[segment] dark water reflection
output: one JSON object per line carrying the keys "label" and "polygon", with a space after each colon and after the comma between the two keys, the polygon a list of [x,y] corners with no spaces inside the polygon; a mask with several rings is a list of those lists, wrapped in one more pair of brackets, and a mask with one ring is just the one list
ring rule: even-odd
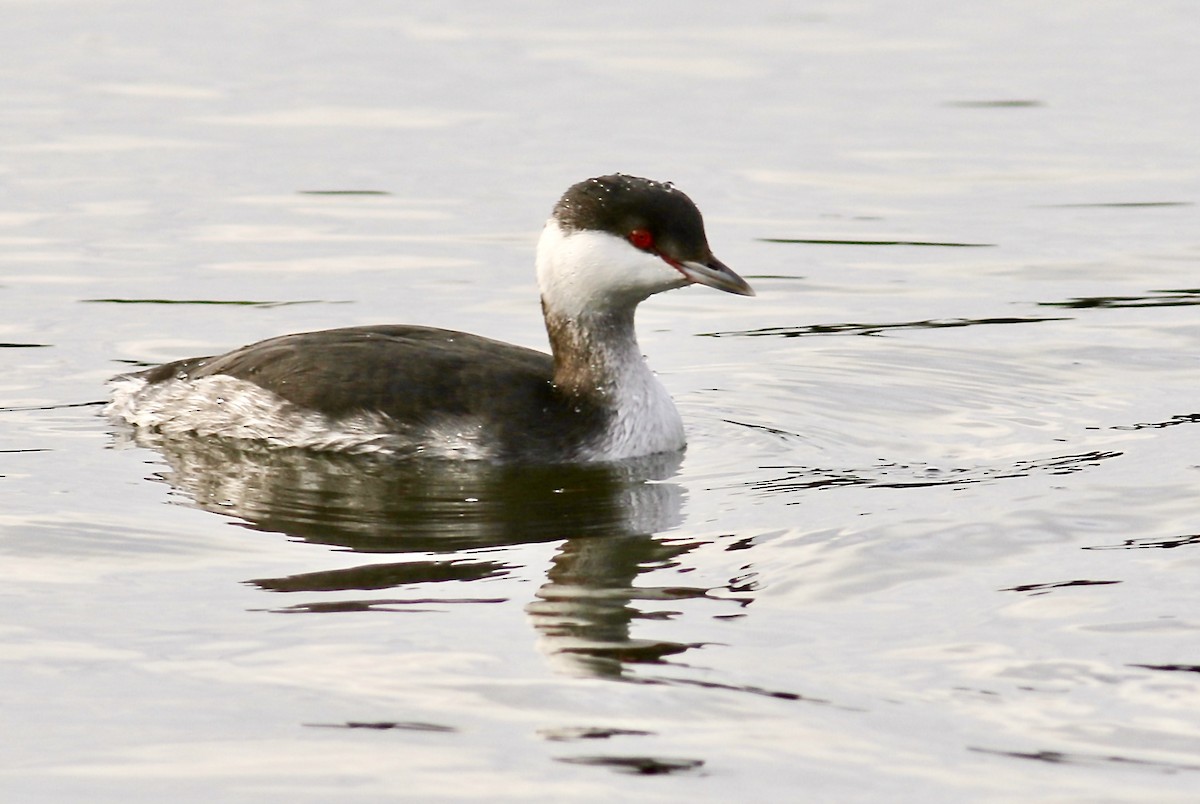
{"label": "dark water reflection", "polygon": [[479,462],[429,461],[390,461],[377,458],[261,448],[213,439],[169,438],[138,432],[134,437],[138,444],[156,449],[168,462],[162,478],[207,510],[237,517],[256,530],[281,533],[306,542],[345,548],[359,553],[448,552],[585,537],[654,533],[679,523],[682,493],[677,485],[656,482],[672,475],[679,465],[679,456],[611,466],[508,466]]}
{"label": "dark water reflection", "polygon": [[[405,461],[249,447],[215,439],[169,438],[139,431],[130,435],[138,445],[155,448],[169,467],[159,476],[205,510],[238,518],[249,528],[364,554],[424,554],[407,560],[248,580],[267,592],[305,594],[375,591],[451,581],[479,581],[506,575],[517,568],[496,556],[495,549],[539,542],[562,541],[544,581],[526,610],[543,651],[558,669],[574,674],[620,677],[629,663],[656,663],[697,646],[691,644],[631,638],[630,629],[635,620],[671,615],[643,612],[634,601],[663,601],[708,597],[709,588],[635,586],[639,574],[674,562],[696,544],[653,537],[681,522],[683,497],[680,486],[666,481],[679,469],[679,454],[604,466],[506,466],[481,462]],[[281,612],[418,611],[426,604],[503,602],[503,598],[448,596],[307,600],[272,610]]]}

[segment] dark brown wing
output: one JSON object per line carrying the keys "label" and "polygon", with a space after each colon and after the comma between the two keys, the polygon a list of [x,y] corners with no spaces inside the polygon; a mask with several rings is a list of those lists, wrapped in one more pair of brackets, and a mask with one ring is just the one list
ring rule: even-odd
{"label": "dark brown wing", "polygon": [[601,425],[604,412],[565,396],[552,384],[554,365],[548,354],[465,333],[427,327],[382,325],[293,334],[262,341],[221,355],[177,361],[140,373],[149,383],[223,375],[249,381],[297,405],[336,418],[362,411],[381,412],[399,423],[421,425],[452,415],[478,421],[500,452],[513,455],[550,449],[558,453],[583,444]]}

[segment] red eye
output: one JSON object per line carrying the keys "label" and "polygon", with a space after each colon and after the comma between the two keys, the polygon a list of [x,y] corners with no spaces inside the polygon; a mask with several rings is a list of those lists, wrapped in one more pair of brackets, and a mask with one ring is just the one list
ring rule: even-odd
{"label": "red eye", "polygon": [[631,244],[640,250],[647,251],[653,247],[654,241],[654,237],[648,230],[639,228],[631,231],[628,235],[628,239]]}

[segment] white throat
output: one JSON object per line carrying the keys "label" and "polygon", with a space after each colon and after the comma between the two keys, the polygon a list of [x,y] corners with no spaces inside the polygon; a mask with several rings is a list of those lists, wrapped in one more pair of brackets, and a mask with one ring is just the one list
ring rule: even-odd
{"label": "white throat", "polygon": [[536,264],[538,282],[544,304],[553,312],[572,317],[616,309],[632,308],[652,294],[689,284],[682,274],[655,255],[640,251],[618,236],[606,232],[590,230],[573,231],[565,229],[552,217],[546,224],[538,243]]}

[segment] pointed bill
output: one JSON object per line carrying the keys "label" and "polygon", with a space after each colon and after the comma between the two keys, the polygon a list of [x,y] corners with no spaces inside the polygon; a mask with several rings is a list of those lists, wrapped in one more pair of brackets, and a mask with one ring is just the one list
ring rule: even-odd
{"label": "pointed bill", "polygon": [[675,263],[675,267],[691,282],[704,285],[733,294],[748,296],[754,296],[755,292],[746,281],[720,261],[714,257],[709,257],[705,262],[689,261]]}

